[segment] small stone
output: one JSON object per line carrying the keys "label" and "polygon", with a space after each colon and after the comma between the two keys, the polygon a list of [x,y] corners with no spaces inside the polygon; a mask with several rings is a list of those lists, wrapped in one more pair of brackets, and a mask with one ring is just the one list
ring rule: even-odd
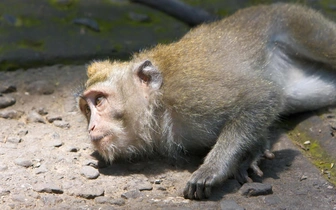
{"label": "small stone", "polygon": [[40,192],[52,193],[59,194],[63,194],[63,190],[58,186],[52,183],[42,183],[35,185],[33,189],[35,190],[33,191]]}
{"label": "small stone", "polygon": [[43,80],[39,80],[41,81],[35,81],[31,83],[26,87],[26,91],[30,93],[30,94],[47,95],[52,94],[54,92],[55,86],[51,82]]}
{"label": "small stone", "polygon": [[127,199],[131,199],[129,198],[134,199],[135,199],[141,196],[141,192],[138,190],[132,190],[130,191],[129,191],[125,193],[122,194],[121,197]]}
{"label": "small stone", "polygon": [[24,129],[25,130],[21,130],[16,134],[19,136],[24,136],[28,134],[28,130]]}
{"label": "small stone", "polygon": [[0,111],[0,117],[6,119],[19,119],[24,113],[23,111],[9,110],[4,110]]}
{"label": "small stone", "polygon": [[98,23],[94,20],[89,18],[77,18],[73,19],[72,23],[85,26],[97,32],[101,31],[100,30]]}
{"label": "small stone", "polygon": [[100,197],[95,197],[94,200],[96,204],[105,204],[109,203],[109,198],[102,196],[98,196]]}
{"label": "small stone", "polygon": [[81,174],[88,179],[94,179],[98,178],[99,174],[100,175],[98,170],[92,167],[88,166],[83,166],[81,170]]}
{"label": "small stone", "polygon": [[136,22],[150,22],[151,20],[149,16],[145,14],[142,14],[131,12],[128,14],[130,19]]}
{"label": "small stone", "polygon": [[94,160],[90,159],[91,160],[86,160],[83,162],[83,166],[92,166],[90,167],[98,168],[98,163],[99,165],[98,160]]}
{"label": "small stone", "polygon": [[241,195],[243,195],[247,197],[253,196],[266,195],[271,194],[273,193],[271,185],[266,183],[258,183],[254,182],[252,183],[246,183],[241,187],[239,191],[240,191]]}
{"label": "small stone", "polygon": [[164,187],[160,186],[156,188],[161,191],[165,191],[168,190]]}
{"label": "small stone", "polygon": [[9,137],[7,138],[7,142],[8,142],[12,143],[17,144],[22,142],[22,139],[18,137]]}
{"label": "small stone", "polygon": [[67,152],[78,152],[79,150],[79,148],[77,147],[72,146],[68,146],[66,149]]}
{"label": "small stone", "polygon": [[244,210],[244,208],[240,206],[233,200],[222,200],[220,203],[220,209],[223,210]]}
{"label": "small stone", "polygon": [[46,173],[48,170],[46,166],[44,165],[40,165],[39,167],[35,169],[35,174],[39,174]]}
{"label": "small stone", "polygon": [[17,88],[13,85],[6,86],[4,85],[0,85],[0,93],[9,93],[16,92]]}
{"label": "small stone", "polygon": [[49,123],[52,123],[57,120],[60,121],[62,120],[62,117],[58,115],[48,115],[46,118]]}
{"label": "small stone", "polygon": [[19,202],[25,202],[26,201],[26,197],[24,195],[20,194],[14,194],[16,195],[12,195],[12,201]]}
{"label": "small stone", "polygon": [[307,175],[303,175],[300,177],[300,181],[306,180],[308,177]]}
{"label": "small stone", "polygon": [[15,98],[11,97],[4,96],[0,96],[0,108],[4,108],[14,105],[16,102]]}
{"label": "small stone", "polygon": [[70,128],[70,124],[69,123],[64,121],[60,121],[56,120],[57,121],[53,121],[53,124],[57,127],[63,128],[67,129]]}
{"label": "small stone", "polygon": [[113,199],[108,202],[112,205],[122,206],[125,205],[125,200],[123,199]]}
{"label": "small stone", "polygon": [[76,195],[77,196],[88,199],[93,199],[97,197],[105,195],[104,194],[104,190],[102,188],[98,188],[94,186],[90,187],[86,187],[85,189],[81,189],[77,192],[75,193]]}
{"label": "small stone", "polygon": [[18,158],[14,160],[14,163],[17,165],[22,166],[27,168],[33,165],[32,161],[22,158]]}
{"label": "small stone", "polygon": [[271,196],[267,196],[263,197],[264,203],[268,205],[274,205],[280,203],[282,203],[281,199],[277,196],[275,195],[269,195]]}
{"label": "small stone", "polygon": [[154,180],[154,184],[161,184],[162,180],[158,179],[156,180]]}
{"label": "small stone", "polygon": [[48,114],[48,111],[43,107],[41,107],[35,110],[41,115],[44,116]]}
{"label": "small stone", "polygon": [[63,144],[62,140],[58,139],[54,139],[50,141],[49,144],[50,146],[55,147],[61,147]]}
{"label": "small stone", "polygon": [[56,132],[52,134],[52,138],[55,139],[60,139],[60,137],[59,133],[56,133]]}
{"label": "small stone", "polygon": [[141,183],[136,187],[141,191],[149,191],[153,189],[152,184],[149,182],[143,182],[145,183]]}
{"label": "small stone", "polygon": [[44,124],[46,123],[44,118],[38,113],[34,110],[33,110],[31,111],[30,111],[27,118],[28,122],[40,123],[44,123]]}
{"label": "small stone", "polygon": [[123,199],[113,199],[103,196],[98,196],[100,197],[95,197],[94,200],[96,204],[107,204],[121,206],[125,205],[125,200]]}
{"label": "small stone", "polygon": [[10,190],[4,189],[0,187],[0,196],[5,196],[10,194]]}
{"label": "small stone", "polygon": [[5,163],[0,162],[0,171],[4,171],[8,169],[7,165],[3,164]]}
{"label": "small stone", "polygon": [[17,25],[18,21],[16,17],[12,15],[8,14],[3,14],[2,16],[6,23],[13,26]]}

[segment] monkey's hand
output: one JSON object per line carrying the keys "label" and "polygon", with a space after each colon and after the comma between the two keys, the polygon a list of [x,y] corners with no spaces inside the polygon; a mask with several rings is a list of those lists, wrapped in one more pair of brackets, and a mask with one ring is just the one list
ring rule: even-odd
{"label": "monkey's hand", "polygon": [[214,165],[208,164],[203,164],[198,170],[193,173],[185,188],[184,187],[183,195],[184,193],[184,198],[191,199],[198,199],[200,200],[205,198],[209,198],[211,193],[211,188],[214,186],[224,178],[222,174],[218,173],[218,169]]}

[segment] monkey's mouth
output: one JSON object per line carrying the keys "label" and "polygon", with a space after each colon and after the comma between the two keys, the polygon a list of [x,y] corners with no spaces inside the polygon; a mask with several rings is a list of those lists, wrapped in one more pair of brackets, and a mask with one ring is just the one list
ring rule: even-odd
{"label": "monkey's mouth", "polygon": [[93,142],[97,142],[101,140],[107,136],[108,135],[90,135],[90,140]]}

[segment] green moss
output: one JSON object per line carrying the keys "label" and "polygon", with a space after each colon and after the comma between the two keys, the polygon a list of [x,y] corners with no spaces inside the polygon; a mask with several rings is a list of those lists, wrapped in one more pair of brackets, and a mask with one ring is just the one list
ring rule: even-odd
{"label": "green moss", "polygon": [[67,10],[73,8],[77,4],[79,0],[70,0],[66,2],[62,3],[57,2],[59,1],[53,0],[48,0],[48,1],[50,4],[51,5],[56,8],[62,10]]}
{"label": "green moss", "polygon": [[[318,141],[310,137],[306,133],[302,131],[297,128],[294,128],[294,129],[288,132],[289,137],[301,148],[302,148],[303,154],[310,159],[315,166],[319,168],[324,177],[330,181],[332,183],[336,185],[336,165],[335,167],[332,165],[336,164],[333,159],[332,157],[331,157],[326,153],[318,142]],[[310,144],[305,144],[303,143],[308,142],[309,140]]]}
{"label": "green moss", "polygon": [[17,45],[19,48],[23,48],[32,49],[36,51],[40,51],[44,50],[44,42],[42,41],[36,40],[32,40],[24,39],[26,40],[22,40],[17,43]]}

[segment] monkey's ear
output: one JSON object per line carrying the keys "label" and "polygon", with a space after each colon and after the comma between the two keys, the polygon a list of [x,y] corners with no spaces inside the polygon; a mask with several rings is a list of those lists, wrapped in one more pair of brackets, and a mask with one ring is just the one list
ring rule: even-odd
{"label": "monkey's ear", "polygon": [[148,60],[147,60],[143,62],[135,69],[137,77],[141,80],[140,81],[143,83],[155,90],[157,90],[161,87],[163,80],[161,72]]}

